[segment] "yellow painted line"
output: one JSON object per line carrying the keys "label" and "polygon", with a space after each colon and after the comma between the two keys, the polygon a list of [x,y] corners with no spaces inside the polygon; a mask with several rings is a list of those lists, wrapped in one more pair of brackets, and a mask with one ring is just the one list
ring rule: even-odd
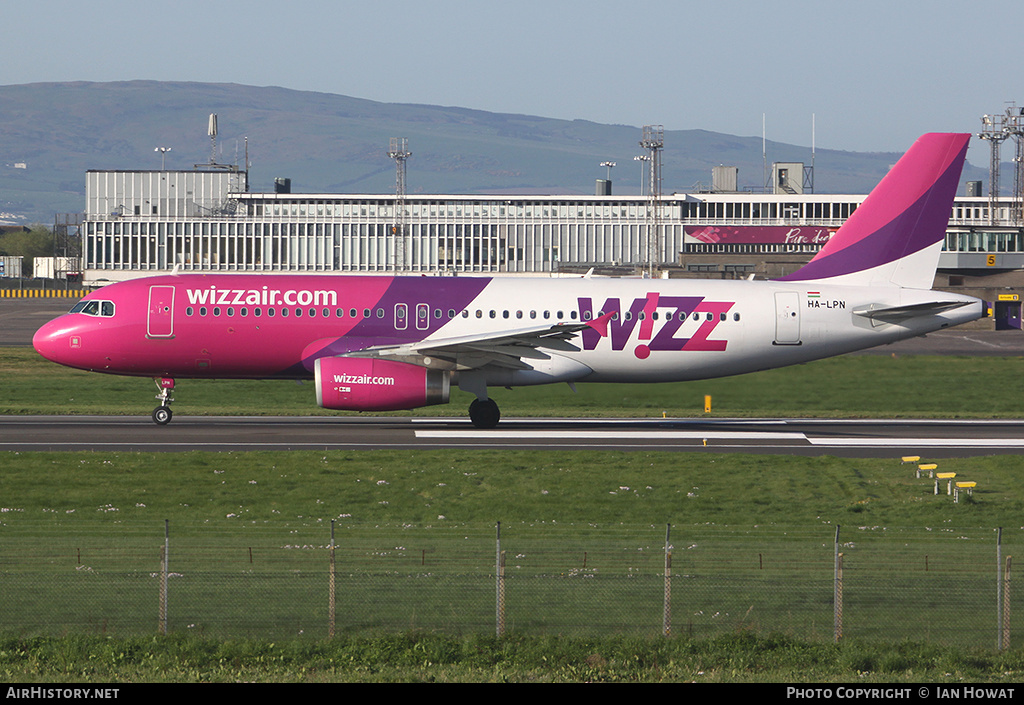
{"label": "yellow painted line", "polygon": [[0,289],[0,298],[83,298],[88,292],[80,289],[58,290],[24,289],[25,290],[13,289]]}

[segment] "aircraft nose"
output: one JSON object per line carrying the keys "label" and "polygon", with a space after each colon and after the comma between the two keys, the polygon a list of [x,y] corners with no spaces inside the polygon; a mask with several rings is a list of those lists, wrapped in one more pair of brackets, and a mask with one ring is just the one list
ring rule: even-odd
{"label": "aircraft nose", "polygon": [[75,344],[73,335],[63,317],[50,321],[37,330],[33,337],[32,343],[34,348],[40,355],[49,360],[57,363],[66,364],[66,357],[71,351]]}

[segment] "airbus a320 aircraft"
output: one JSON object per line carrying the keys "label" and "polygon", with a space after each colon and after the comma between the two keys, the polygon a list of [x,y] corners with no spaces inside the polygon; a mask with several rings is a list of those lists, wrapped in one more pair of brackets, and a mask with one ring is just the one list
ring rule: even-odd
{"label": "airbus a320 aircraft", "polygon": [[488,395],[488,387],[587,382],[667,382],[733,375],[810,361],[909,338],[983,317],[982,300],[930,290],[970,138],[964,134],[928,134],[918,140],[808,265],[780,279],[767,281],[315,275],[173,274],[111,284],[86,296],[68,313],[42,326],[32,344],[44,358],[71,367],[112,374],[155,377],[161,391],[152,417],[157,424],[168,424],[176,378],[314,378],[318,405],[328,409],[377,411],[407,409],[448,402],[452,384],[476,396],[468,412],[475,427],[492,428],[499,422],[499,408]]}

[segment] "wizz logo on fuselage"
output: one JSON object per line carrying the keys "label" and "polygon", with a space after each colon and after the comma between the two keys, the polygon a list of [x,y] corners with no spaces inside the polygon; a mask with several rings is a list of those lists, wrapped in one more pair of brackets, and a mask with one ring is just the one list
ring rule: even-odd
{"label": "wizz logo on fuselage", "polygon": [[[623,351],[635,336],[637,344],[633,351],[637,358],[644,359],[653,351],[724,351],[728,341],[708,339],[711,333],[735,302],[710,301],[702,297],[666,296],[651,291],[645,298],[634,299],[624,311],[619,298],[610,298],[596,311],[590,298],[577,298],[581,320],[589,320],[610,312],[619,313],[608,321],[608,335],[613,350]],[[602,336],[595,329],[585,329],[582,334],[584,350],[594,350],[598,345]],[[688,337],[678,337],[679,331],[687,321],[699,323],[697,329]]]}

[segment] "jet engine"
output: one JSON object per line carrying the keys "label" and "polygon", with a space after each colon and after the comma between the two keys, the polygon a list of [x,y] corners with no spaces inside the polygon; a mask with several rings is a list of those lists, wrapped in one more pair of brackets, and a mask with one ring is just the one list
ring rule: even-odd
{"label": "jet engine", "polygon": [[449,402],[450,380],[448,371],[430,369],[407,363],[372,358],[324,357],[315,361],[315,385],[318,405],[326,409],[372,411],[402,410]]}

